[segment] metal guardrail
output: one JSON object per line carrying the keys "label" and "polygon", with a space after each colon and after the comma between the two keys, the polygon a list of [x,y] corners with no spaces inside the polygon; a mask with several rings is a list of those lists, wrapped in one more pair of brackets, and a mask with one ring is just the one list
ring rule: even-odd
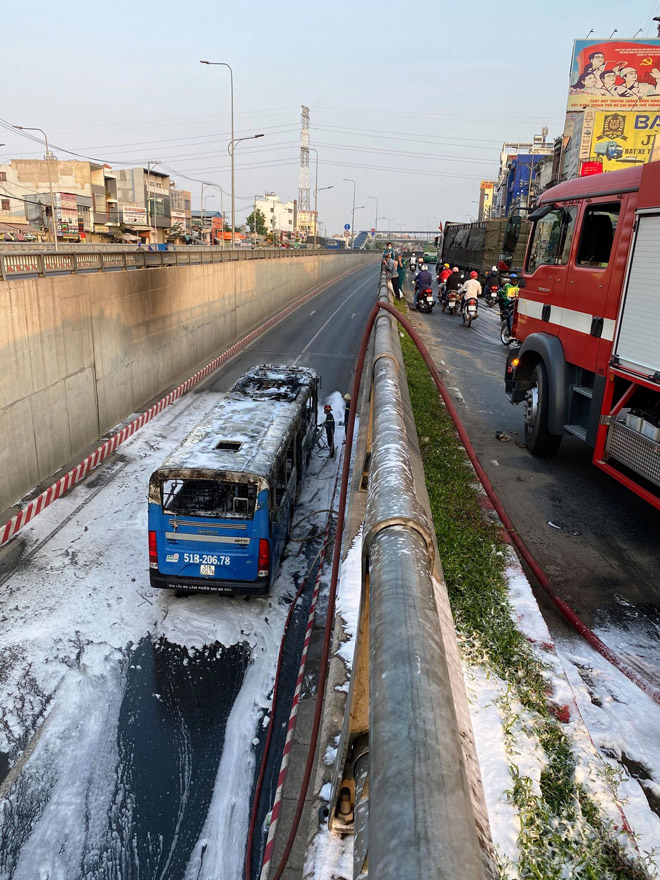
{"label": "metal guardrail", "polygon": [[[329,827],[341,833],[354,832],[354,878],[385,880],[483,880],[487,876],[468,779],[464,749],[452,693],[452,682],[434,595],[435,544],[431,517],[415,488],[413,457],[420,461],[417,440],[406,429],[403,397],[399,381],[400,350],[394,318],[384,313],[376,319],[372,395],[372,446],[363,547],[363,583],[356,649],[343,729],[333,777]],[[388,301],[387,284],[382,276],[378,299]]]}
{"label": "metal guardrail", "polygon": [[193,248],[183,247],[179,250],[159,251],[149,251],[144,249],[98,250],[86,245],[87,250],[63,251],[46,251],[30,250],[0,252],[0,275],[3,281],[26,276],[46,276],[171,266],[186,266],[248,260],[282,258],[300,258],[323,254],[363,253],[363,251],[341,248],[293,249],[261,248],[251,249]]}

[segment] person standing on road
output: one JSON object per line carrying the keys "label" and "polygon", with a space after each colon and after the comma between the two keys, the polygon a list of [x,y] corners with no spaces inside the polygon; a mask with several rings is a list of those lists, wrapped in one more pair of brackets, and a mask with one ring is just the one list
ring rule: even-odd
{"label": "person standing on road", "polygon": [[397,267],[398,275],[399,299],[403,298],[403,293],[405,281],[406,274],[406,270],[402,254],[400,252],[397,256]]}
{"label": "person standing on road", "polygon": [[329,449],[329,457],[334,459],[335,451],[334,443],[335,425],[335,420],[332,412],[332,408],[330,404],[325,404],[324,407],[325,419],[324,428],[325,428],[327,444]]}
{"label": "person standing on road", "polygon": [[398,300],[399,296],[399,280],[397,264],[395,260],[390,256],[385,263],[386,273],[386,279],[391,286],[393,294]]}

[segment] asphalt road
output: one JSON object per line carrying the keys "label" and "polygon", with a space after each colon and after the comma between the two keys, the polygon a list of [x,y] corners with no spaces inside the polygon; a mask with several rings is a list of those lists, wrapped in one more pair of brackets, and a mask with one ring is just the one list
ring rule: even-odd
{"label": "asphalt road", "polygon": [[[505,395],[503,375],[508,350],[499,341],[499,313],[480,304],[479,317],[471,329],[463,326],[460,318],[447,316],[436,307],[431,315],[415,315],[416,325],[424,327],[436,362],[458,404],[459,411],[479,457],[518,531],[549,577],[553,589],[576,610],[588,625],[603,631],[615,627],[626,634],[627,657],[660,685],[660,542],[660,513],[591,464],[592,450],[576,438],[565,437],[557,455],[548,459],[535,458],[516,443],[524,441],[523,408],[511,405]],[[540,587],[536,593],[552,632],[565,631],[565,625]],[[510,437],[505,443],[495,438],[498,431]]]}
{"label": "asphalt road", "polygon": [[379,262],[364,268],[338,282],[296,311],[238,355],[224,368],[215,372],[199,390],[225,391],[254,363],[293,363],[314,368],[322,377],[321,396],[339,390],[342,394],[350,390],[354,364],[366,319],[376,297],[380,267]]}

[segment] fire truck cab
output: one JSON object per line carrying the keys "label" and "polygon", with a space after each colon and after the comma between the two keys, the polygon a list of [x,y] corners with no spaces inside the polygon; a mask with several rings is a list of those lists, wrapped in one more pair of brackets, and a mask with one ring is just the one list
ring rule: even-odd
{"label": "fire truck cab", "polygon": [[564,182],[544,193],[529,218],[533,224],[526,251],[513,330],[519,345],[510,351],[505,374],[506,393],[513,404],[524,404],[526,446],[535,455],[554,455],[566,433],[574,435],[594,448],[593,463],[660,509],[660,161],[633,168]]}

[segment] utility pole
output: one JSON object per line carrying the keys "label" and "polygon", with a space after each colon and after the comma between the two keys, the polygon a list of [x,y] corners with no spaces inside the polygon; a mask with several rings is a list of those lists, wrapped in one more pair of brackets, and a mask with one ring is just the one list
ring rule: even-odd
{"label": "utility pole", "polygon": [[159,161],[151,160],[147,162],[147,183],[146,187],[147,191],[147,202],[148,224],[152,228],[153,232],[154,243],[157,243],[157,237],[156,218],[157,212],[155,194],[153,200],[153,211],[151,208],[149,196],[151,187],[151,167],[160,164]]}

